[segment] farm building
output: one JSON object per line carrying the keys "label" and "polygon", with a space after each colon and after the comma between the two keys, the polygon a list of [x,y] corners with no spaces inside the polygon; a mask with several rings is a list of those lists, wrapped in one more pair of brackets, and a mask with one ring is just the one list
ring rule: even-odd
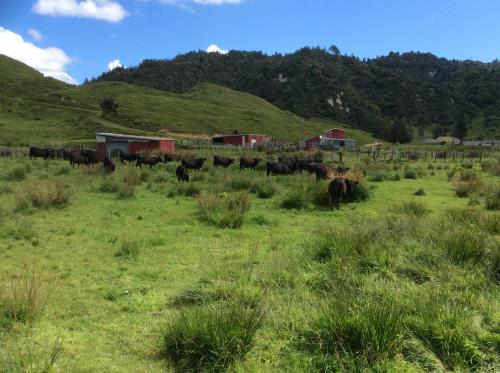
{"label": "farm building", "polygon": [[143,152],[175,152],[175,140],[166,138],[141,136],[109,133],[96,133],[97,150],[102,154],[110,155],[111,154],[120,151],[126,154],[133,154]]}
{"label": "farm building", "polygon": [[213,145],[223,145],[244,146],[253,146],[257,144],[266,142],[267,136],[258,134],[232,134],[228,135],[213,136],[212,140]]}
{"label": "farm building", "polygon": [[303,141],[299,143],[299,148],[303,149],[320,148],[331,150],[337,150],[341,148],[352,151],[356,150],[357,146],[356,140],[348,139],[345,138],[345,130],[340,128],[334,128],[325,131],[322,135],[318,135],[311,138]]}

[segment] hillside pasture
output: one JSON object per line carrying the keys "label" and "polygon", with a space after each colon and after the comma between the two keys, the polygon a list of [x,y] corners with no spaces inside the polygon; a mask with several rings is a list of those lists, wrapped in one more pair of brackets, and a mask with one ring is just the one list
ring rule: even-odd
{"label": "hillside pasture", "polygon": [[[500,212],[488,201],[499,197],[498,154],[490,154],[469,168],[458,161],[402,161],[384,162],[352,154],[345,155],[345,164],[362,177],[368,195],[361,201],[341,205],[340,210],[329,211],[326,181],[317,182],[310,173],[265,177],[264,161],[255,171],[239,171],[237,163],[226,169],[213,167],[210,157],[199,173],[190,172],[190,183],[178,184],[175,174],[176,162],[141,169],[116,161],[117,171],[107,176],[100,166],[73,168],[65,161],[0,158],[0,371],[106,371],[110,372],[187,371],[357,371],[368,369],[383,371],[495,371],[499,368],[500,274]],[[457,184],[480,180],[466,196],[457,194]],[[299,205],[283,203],[289,198],[300,201]],[[240,156],[234,151],[224,155]]]}

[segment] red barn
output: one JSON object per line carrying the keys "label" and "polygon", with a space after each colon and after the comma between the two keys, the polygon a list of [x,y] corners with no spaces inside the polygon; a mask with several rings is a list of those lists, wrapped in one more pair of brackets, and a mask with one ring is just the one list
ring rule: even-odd
{"label": "red barn", "polygon": [[102,154],[106,154],[108,155],[118,151],[128,154],[133,154],[141,152],[154,152],[171,153],[175,152],[175,140],[166,138],[141,136],[109,133],[96,133],[97,150]]}
{"label": "red barn", "polygon": [[345,139],[345,130],[340,128],[334,128],[325,131],[324,134],[327,138],[340,139]]}
{"label": "red barn", "polygon": [[223,145],[244,146],[252,146],[256,144],[265,142],[267,138],[265,135],[255,134],[232,134],[230,135],[225,135],[215,136],[211,139],[214,145]]}

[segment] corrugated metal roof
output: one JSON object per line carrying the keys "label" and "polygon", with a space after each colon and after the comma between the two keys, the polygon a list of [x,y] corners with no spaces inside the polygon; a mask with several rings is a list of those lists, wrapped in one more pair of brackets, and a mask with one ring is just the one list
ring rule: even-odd
{"label": "corrugated metal roof", "polygon": [[162,141],[160,140],[174,141],[173,139],[169,138],[153,137],[143,136],[131,135],[123,134],[107,133],[100,132],[96,133],[96,135],[97,136],[109,137],[122,138],[130,139],[145,140]]}
{"label": "corrugated metal roof", "polygon": [[267,135],[260,134],[256,134],[250,133],[252,134],[248,134],[244,133],[246,134],[231,134],[215,135],[211,138],[229,137],[233,137],[250,136],[260,136],[267,137]]}

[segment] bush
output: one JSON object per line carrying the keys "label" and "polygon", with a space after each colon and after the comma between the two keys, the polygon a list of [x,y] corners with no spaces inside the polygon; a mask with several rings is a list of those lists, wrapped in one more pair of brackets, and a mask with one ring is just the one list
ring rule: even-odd
{"label": "bush", "polygon": [[[298,345],[307,351],[312,352],[319,360],[323,360],[324,366],[320,368],[322,371],[353,370],[357,371],[362,367],[370,367],[379,360],[392,358],[400,352],[402,336],[404,331],[403,315],[401,310],[394,304],[387,300],[365,300],[355,304],[344,304],[340,302],[323,307],[314,318],[306,330],[300,333],[301,340]],[[344,296],[345,300],[352,297]]]}
{"label": "bush", "polygon": [[25,267],[9,284],[1,295],[0,300],[0,311],[4,310],[10,320],[18,322],[30,322],[40,315],[46,304],[49,292],[49,283],[54,281],[54,279],[49,278],[37,267],[34,266],[30,267]]}
{"label": "bush", "polygon": [[242,226],[244,216],[250,207],[250,198],[246,192],[224,193],[217,195],[211,192],[201,191],[197,198],[198,209],[202,220],[211,225],[221,228],[230,228],[234,229]]}
{"label": "bush", "polygon": [[120,186],[118,190],[117,197],[120,199],[125,199],[132,198],[135,194],[135,186],[134,184],[130,184],[126,183],[121,185]]}
{"label": "bush", "polygon": [[59,181],[49,182],[51,181],[46,181],[37,184],[33,184],[26,187],[16,196],[16,210],[22,210],[26,208],[30,205],[36,208],[43,209],[47,209],[52,207],[61,208],[65,206],[69,203],[70,195],[70,191],[68,185]]}
{"label": "bush", "polygon": [[417,190],[414,194],[416,196],[425,196],[426,194],[423,188],[421,188]]}
{"label": "bush", "polygon": [[25,179],[26,177],[26,171],[24,167],[20,166],[16,166],[10,170],[5,174],[5,178],[6,180],[15,181],[21,181]]}
{"label": "bush", "polygon": [[112,176],[106,176],[102,181],[99,186],[99,191],[105,193],[115,193],[119,191],[120,189],[120,185],[116,179]]}
{"label": "bush", "polygon": [[250,188],[250,192],[256,194],[258,198],[264,198],[262,199],[270,198],[276,193],[277,189],[274,183],[270,180],[264,180],[266,181],[254,182],[253,182]]}
{"label": "bush", "polygon": [[374,182],[381,182],[385,180],[386,178],[386,174],[380,171],[370,176],[368,180]]}
{"label": "bush", "polygon": [[368,200],[370,198],[370,194],[368,186],[363,182],[359,182],[356,186],[356,187],[353,194],[352,199],[353,202],[360,202]]}
{"label": "bush", "polygon": [[233,178],[230,183],[230,188],[236,191],[245,190],[249,190],[252,185],[252,181],[248,178],[243,176],[236,176],[238,177]]}
{"label": "bush", "polygon": [[306,189],[302,186],[288,192],[281,202],[280,206],[287,209],[297,209],[299,210],[307,208],[309,204],[309,197]]}
{"label": "bush", "polygon": [[404,170],[404,178],[407,179],[417,179],[417,172],[414,170],[408,167],[405,167]]}
{"label": "bush", "polygon": [[210,305],[196,306],[182,310],[179,316],[169,324],[163,334],[164,344],[164,355],[178,365],[181,370],[192,371],[227,371],[234,362],[243,358],[253,345],[255,335],[262,324],[264,314],[262,305],[251,307],[235,299],[228,302],[220,302]]}

